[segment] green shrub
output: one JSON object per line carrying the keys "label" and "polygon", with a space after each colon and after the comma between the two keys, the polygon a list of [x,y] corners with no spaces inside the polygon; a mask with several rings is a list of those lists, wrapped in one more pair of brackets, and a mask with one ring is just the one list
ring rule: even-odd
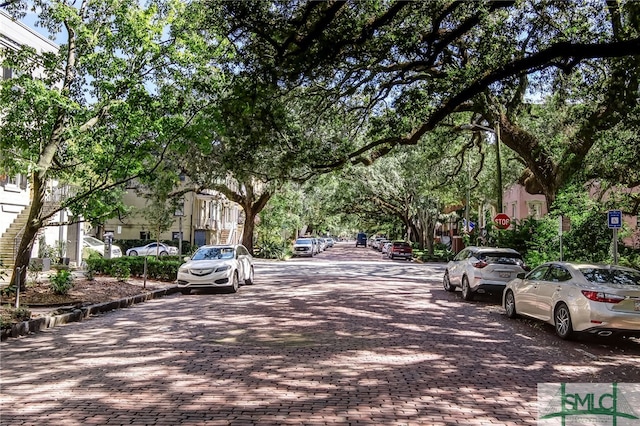
{"label": "green shrub", "polygon": [[110,275],[118,279],[118,281],[125,282],[131,275],[131,271],[128,264],[124,262],[114,262],[111,267],[110,271]]}
{"label": "green shrub", "polygon": [[38,281],[38,277],[40,273],[43,269],[43,267],[42,263],[38,263],[33,261],[29,263],[28,268],[28,272],[29,282],[32,283],[37,283]]}
{"label": "green shrub", "polygon": [[626,247],[621,247],[619,255],[619,264],[625,266],[633,268],[640,270],[640,250]]}
{"label": "green shrub", "polygon": [[59,269],[55,274],[49,275],[50,283],[50,287],[52,291],[56,294],[65,295],[73,286],[73,277],[71,273],[68,269]]}
{"label": "green shrub", "polygon": [[1,289],[0,290],[0,296],[8,298],[9,297],[15,294],[15,290],[16,288],[15,284],[12,283],[12,284],[6,286]]}
{"label": "green shrub", "polygon": [[14,322],[19,322],[26,321],[31,319],[31,312],[28,307],[29,306],[24,305],[16,308],[10,305],[6,305],[3,310],[4,312],[2,316],[0,316],[0,328],[5,329],[11,327]]}
{"label": "green shrub", "polygon": [[174,281],[177,277],[177,271],[179,267],[183,262],[179,256],[168,256],[158,259],[154,257],[146,257],[138,256],[132,257],[127,256],[113,259],[91,258],[87,259],[87,269],[91,269],[93,274],[104,274],[113,276],[121,280],[125,280],[131,277],[144,277],[144,264],[146,259],[147,265],[147,278],[155,280],[166,281]]}
{"label": "green shrub", "polygon": [[281,260],[286,258],[287,253],[291,254],[291,249],[281,243],[275,242],[263,242],[255,251],[255,256],[259,258],[270,259],[277,259]]}

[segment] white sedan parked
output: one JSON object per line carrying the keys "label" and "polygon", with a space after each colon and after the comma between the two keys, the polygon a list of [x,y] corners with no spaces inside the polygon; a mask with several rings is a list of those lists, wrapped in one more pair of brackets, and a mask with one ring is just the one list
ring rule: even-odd
{"label": "white sedan parked", "polygon": [[[90,236],[83,236],[83,247],[93,250],[97,252],[104,257],[105,253],[105,248],[106,246],[104,242],[94,237]],[[122,256],[122,252],[120,247],[116,245],[111,245],[111,258],[117,258]]]}
{"label": "white sedan parked", "polygon": [[539,266],[527,274],[520,274],[506,285],[503,295],[503,305],[507,315],[511,318],[521,315],[537,319],[554,325],[557,335],[563,339],[569,339],[577,332],[591,333],[600,336],[622,335],[627,336],[640,336],[640,271],[615,265],[578,264],[565,262],[549,262]]}
{"label": "white sedan parked", "polygon": [[191,258],[185,258],[186,262],[179,267],[177,277],[178,287],[183,294],[189,294],[192,289],[205,289],[226,287],[234,293],[238,291],[240,280],[247,284],[253,284],[254,276],[253,257],[243,245],[207,245],[199,248]]}
{"label": "white sedan parked", "polygon": [[178,255],[178,248],[161,243],[154,243],[156,242],[139,247],[135,247],[127,250],[126,253],[127,256],[155,256]]}

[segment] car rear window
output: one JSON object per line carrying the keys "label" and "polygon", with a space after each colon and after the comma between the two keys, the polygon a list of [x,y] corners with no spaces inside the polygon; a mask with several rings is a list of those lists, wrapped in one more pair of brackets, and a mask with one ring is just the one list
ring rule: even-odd
{"label": "car rear window", "polygon": [[295,244],[310,244],[313,242],[309,239],[300,239],[296,240]]}
{"label": "car rear window", "polygon": [[411,247],[410,244],[409,244],[405,242],[394,242],[393,245],[395,247],[402,247],[409,248]]}
{"label": "car rear window", "polygon": [[514,253],[490,253],[484,253],[477,255],[477,258],[486,262],[490,264],[503,264],[516,265],[523,266],[524,262],[520,254]]}
{"label": "car rear window", "polygon": [[600,268],[583,268],[579,270],[590,283],[602,284],[636,285],[640,287],[640,272],[631,270]]}

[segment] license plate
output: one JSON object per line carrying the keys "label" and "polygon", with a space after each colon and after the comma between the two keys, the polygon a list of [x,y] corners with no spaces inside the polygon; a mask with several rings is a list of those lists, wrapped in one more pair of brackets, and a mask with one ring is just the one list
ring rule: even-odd
{"label": "license plate", "polygon": [[636,300],[635,303],[635,305],[634,310],[636,311],[640,311],[640,300]]}
{"label": "license plate", "polygon": [[500,272],[499,275],[502,278],[510,278],[511,274],[508,272]]}

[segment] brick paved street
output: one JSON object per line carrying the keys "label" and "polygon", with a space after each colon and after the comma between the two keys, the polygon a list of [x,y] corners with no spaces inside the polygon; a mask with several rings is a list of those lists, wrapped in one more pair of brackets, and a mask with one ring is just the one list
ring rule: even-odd
{"label": "brick paved street", "polygon": [[640,382],[640,344],[636,341],[609,343],[583,339],[572,343],[556,339],[552,328],[531,321],[507,319],[495,298],[485,297],[475,302],[463,302],[459,293],[446,293],[441,286],[443,265],[384,260],[372,249],[345,246],[332,249],[313,259],[295,259],[285,262],[256,262],[256,285],[242,287],[237,294],[209,293],[170,296],[1,343],[0,425],[276,425],[280,424],[399,425],[536,425],[538,382]]}

